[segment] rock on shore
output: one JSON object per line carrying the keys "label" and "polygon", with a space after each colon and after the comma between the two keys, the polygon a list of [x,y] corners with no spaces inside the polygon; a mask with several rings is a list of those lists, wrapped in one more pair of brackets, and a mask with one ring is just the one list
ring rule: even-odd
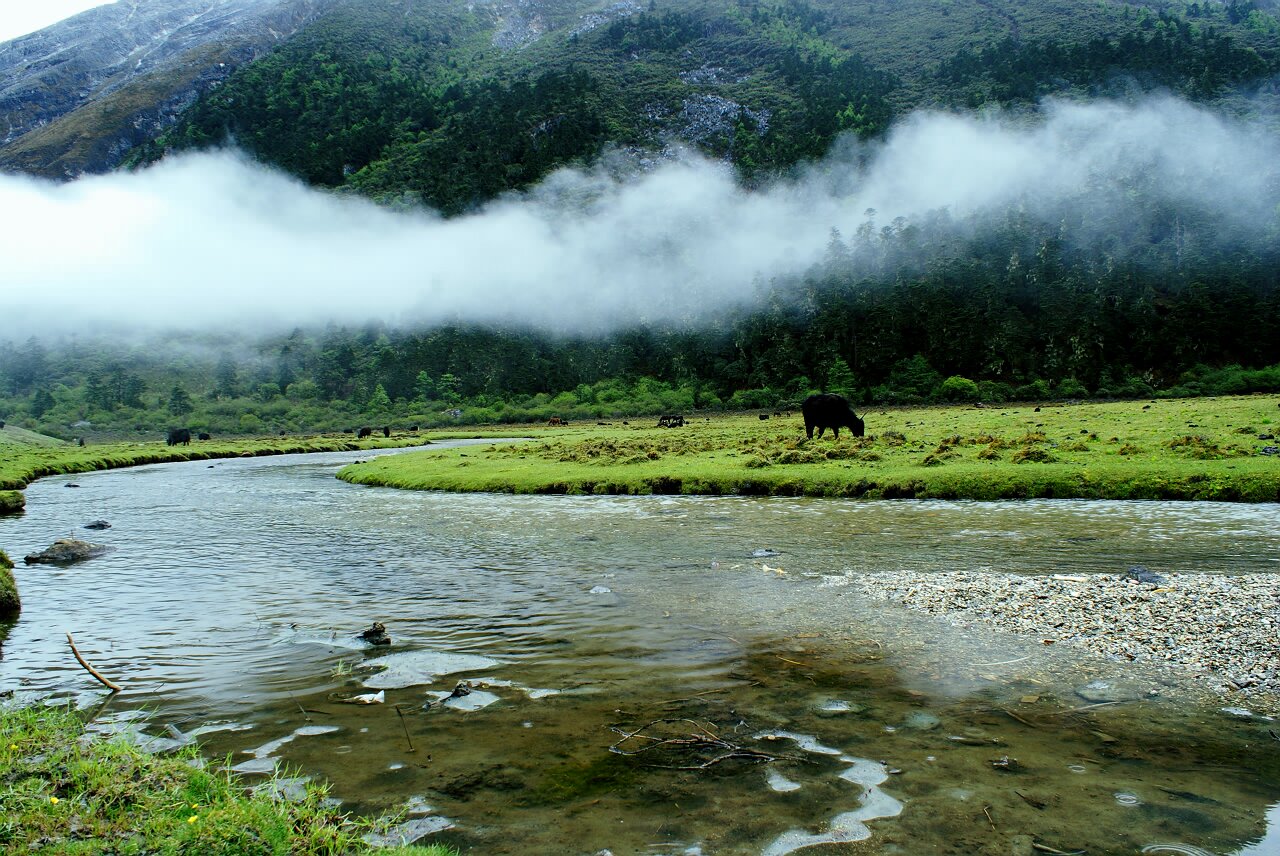
{"label": "rock on shore", "polygon": [[1170,665],[1227,701],[1255,696],[1255,704],[1280,712],[1280,578],[1267,573],[1230,576],[1202,574],[1170,574],[1160,583],[1141,582],[1131,576],[1098,574],[1039,576],[978,572],[915,573],[891,572],[854,577],[849,583],[868,597],[892,602],[946,618],[956,625],[983,624],[1034,638],[1042,644],[1072,646],[1118,661]]}

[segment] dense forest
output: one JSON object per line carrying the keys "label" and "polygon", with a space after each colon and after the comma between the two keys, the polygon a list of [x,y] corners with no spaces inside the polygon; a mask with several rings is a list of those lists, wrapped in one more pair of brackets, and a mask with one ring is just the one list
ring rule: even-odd
{"label": "dense forest", "polygon": [[[1130,185],[1110,188],[1121,205],[1082,205],[1035,215],[1035,205],[1014,205],[975,228],[941,211],[881,224],[872,211],[854,235],[832,234],[825,258],[800,275],[755,283],[755,300],[707,323],[634,326],[591,337],[453,323],[426,329],[331,325],[251,340],[188,331],[134,345],[87,340],[0,342],[0,415],[60,436],[147,434],[178,422],[224,434],[347,429],[364,423],[433,424],[561,418],[600,419],[677,409],[786,407],[816,389],[839,391],[866,405],[948,400],[978,402],[1280,391],[1280,228],[1275,210],[1244,228],[1221,229],[1217,214],[1152,193],[1139,169]],[[1036,112],[1044,99],[1169,93],[1228,112],[1267,113],[1280,67],[1280,24],[1273,3],[937,3],[909,0],[894,4],[759,0],[617,3],[600,12],[585,4],[532,5],[541,18],[497,20],[478,5],[338,1],[329,14],[194,103],[178,124],[135,157],[135,167],[175,152],[231,143],[319,187],[456,216],[533,185],[559,166],[591,163],[609,145],[656,156],[675,141],[732,164],[744,186],[763,186],[825,155],[842,134],[875,141],[917,107]],[[1136,219],[1130,202],[1151,199]]]}
{"label": "dense forest", "polygon": [[382,324],[302,330],[250,342],[225,334],[179,335],[126,347],[94,341],[0,343],[0,414],[59,436],[148,434],[176,422],[223,433],[338,431],[364,424],[426,425],[624,417],[668,410],[783,408],[820,389],[840,392],[864,404],[907,404],[931,401],[977,402],[1280,392],[1280,242],[1221,241],[1197,231],[1194,221],[1161,224],[1158,218],[1129,234],[1130,246],[1082,246],[1063,239],[1062,226],[1011,211],[1001,224],[976,236],[941,213],[921,223],[864,224],[854,236],[833,234],[825,258],[800,279],[759,283],[758,304],[726,314],[712,326],[633,327],[593,338],[455,324],[424,330],[391,329]]}

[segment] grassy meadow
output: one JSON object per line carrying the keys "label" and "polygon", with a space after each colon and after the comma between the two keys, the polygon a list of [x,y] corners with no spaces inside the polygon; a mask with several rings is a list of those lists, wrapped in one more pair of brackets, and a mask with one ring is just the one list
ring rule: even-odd
{"label": "grassy meadow", "polygon": [[762,420],[758,414],[696,416],[683,428],[658,429],[655,420],[531,427],[532,442],[434,450],[380,458],[341,469],[338,477],[353,483],[415,489],[528,493],[705,494],[807,495],[876,498],[1010,499],[1021,498],[1183,499],[1258,502],[1280,501],[1280,456],[1261,454],[1280,421],[1280,400],[1273,395],[1067,404],[922,407],[866,410],[867,437],[806,438],[798,411]]}
{"label": "grassy meadow", "polygon": [[12,426],[0,429],[0,514],[17,512],[23,508],[24,500],[22,489],[36,478],[156,463],[236,457],[402,447],[425,443],[426,439],[416,432],[394,432],[390,438],[378,437],[357,441],[349,434],[231,439],[195,440],[188,446],[168,446],[161,440],[143,443],[131,442],[95,444],[82,447]]}
{"label": "grassy meadow", "polygon": [[375,849],[361,838],[370,825],[354,822],[326,804],[324,788],[311,784],[302,800],[293,801],[274,796],[270,787],[247,792],[231,775],[206,769],[192,748],[167,756],[149,755],[121,738],[84,740],[84,723],[77,715],[56,708],[0,709],[0,850],[10,853],[49,854],[207,854],[211,856],[357,854],[377,852],[391,856],[449,856],[457,851],[440,846]]}

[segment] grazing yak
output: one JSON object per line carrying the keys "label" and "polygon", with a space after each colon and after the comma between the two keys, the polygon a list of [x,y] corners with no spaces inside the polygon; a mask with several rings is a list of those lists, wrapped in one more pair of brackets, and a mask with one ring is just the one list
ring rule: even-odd
{"label": "grazing yak", "polygon": [[389,426],[385,426],[382,430],[384,438],[389,438],[391,435],[391,430]]}
{"label": "grazing yak", "polygon": [[840,427],[847,427],[854,436],[863,436],[865,432],[865,422],[854,413],[847,399],[842,396],[834,394],[819,394],[808,397],[801,406],[807,437],[812,439],[816,427],[820,438],[825,429],[832,428],[834,438],[838,439]]}
{"label": "grazing yak", "polygon": [[370,438],[372,434],[373,428],[369,426],[358,428],[357,435],[357,439],[361,439]]}
{"label": "grazing yak", "polygon": [[184,428],[182,429],[170,429],[167,434],[167,445],[170,446],[182,445],[189,446],[191,441],[191,433],[189,429]]}
{"label": "grazing yak", "polygon": [[211,435],[206,432],[202,432],[198,434],[197,439],[201,441],[207,441],[211,440]]}
{"label": "grazing yak", "polygon": [[683,427],[685,423],[684,417],[679,414],[665,414],[660,416],[657,427],[671,428],[674,427]]}

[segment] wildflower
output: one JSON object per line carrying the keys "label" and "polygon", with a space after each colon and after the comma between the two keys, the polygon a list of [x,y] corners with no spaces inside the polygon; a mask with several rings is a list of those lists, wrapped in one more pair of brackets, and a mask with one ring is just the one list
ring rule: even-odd
{"label": "wildflower", "polygon": [[55,796],[51,796],[50,799],[50,803],[56,805],[59,801],[59,799]]}
{"label": "wildflower", "polygon": [[199,816],[195,815],[191,815],[187,820],[188,824],[193,824],[197,822]]}

